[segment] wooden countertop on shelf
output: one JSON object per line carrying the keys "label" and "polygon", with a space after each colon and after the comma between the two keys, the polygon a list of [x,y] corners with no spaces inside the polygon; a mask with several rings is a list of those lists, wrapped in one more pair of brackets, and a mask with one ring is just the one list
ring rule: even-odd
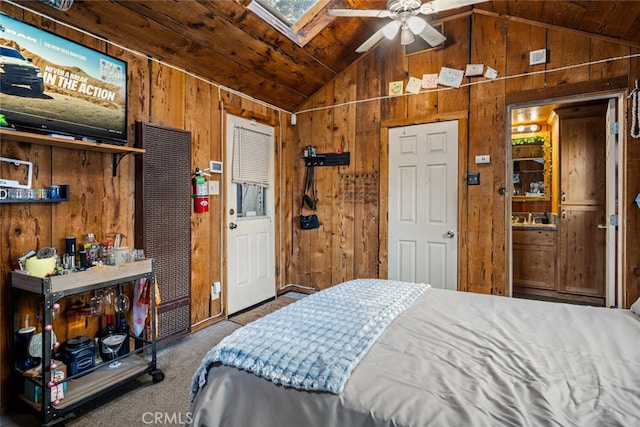
{"label": "wooden countertop on shelf", "polygon": [[37,277],[15,271],[11,273],[12,287],[36,293],[45,293],[46,282],[50,282],[50,288],[48,292],[53,293],[62,292],[67,293],[71,293],[88,287],[100,285],[104,283],[111,282],[126,281],[134,277],[141,276],[153,272],[153,259],[149,258],[146,259],[113,266],[104,266],[94,267],[88,270],[57,276],[50,276],[46,278]]}

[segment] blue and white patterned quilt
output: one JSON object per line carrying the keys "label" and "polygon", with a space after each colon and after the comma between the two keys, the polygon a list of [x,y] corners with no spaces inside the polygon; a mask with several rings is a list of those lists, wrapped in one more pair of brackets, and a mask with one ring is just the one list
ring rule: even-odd
{"label": "blue and white patterned quilt", "polygon": [[248,324],[226,337],[207,353],[193,378],[190,400],[193,401],[198,390],[205,385],[208,370],[215,361],[253,373],[280,385],[305,390],[330,392],[337,394],[342,391],[351,373],[386,327],[420,295],[427,289],[430,285],[378,279],[357,279],[340,284],[304,298],[273,313]]}

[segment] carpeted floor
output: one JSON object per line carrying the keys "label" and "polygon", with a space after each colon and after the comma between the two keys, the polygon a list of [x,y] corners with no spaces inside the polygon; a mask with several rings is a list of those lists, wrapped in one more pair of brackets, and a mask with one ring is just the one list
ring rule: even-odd
{"label": "carpeted floor", "polygon": [[[222,321],[186,336],[173,343],[159,349],[157,354],[158,366],[165,375],[165,379],[157,384],[153,383],[150,375],[144,375],[136,380],[76,412],[76,417],[67,421],[65,425],[71,427],[109,427],[124,426],[131,427],[155,425],[170,426],[183,426],[189,417],[189,392],[193,375],[206,353],[223,338],[242,326],[240,322],[249,322],[291,303],[305,295],[292,293],[292,297],[282,296],[253,310],[235,316],[232,321]],[[0,416],[0,427],[23,427],[40,426],[39,420],[32,415],[14,408],[8,408],[6,413]]]}
{"label": "carpeted floor", "polygon": [[283,296],[277,298],[248,311],[228,317],[230,321],[237,323],[241,325],[245,325],[257,319],[275,311],[292,303],[298,300],[294,298]]}

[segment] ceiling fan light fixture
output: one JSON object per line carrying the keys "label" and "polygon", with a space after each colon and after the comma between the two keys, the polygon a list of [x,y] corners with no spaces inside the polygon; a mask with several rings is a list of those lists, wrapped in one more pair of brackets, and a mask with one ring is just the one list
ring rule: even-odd
{"label": "ceiling fan light fixture", "polygon": [[[416,36],[423,40],[431,47],[437,47],[443,45],[447,38],[427,20],[419,16],[435,14],[445,11],[470,6],[486,0],[387,0],[385,9],[327,9],[327,15],[338,17],[356,17],[389,18],[393,20],[380,28],[355,50],[360,54],[368,51],[384,38],[393,39],[400,30],[401,34],[400,39],[402,45],[409,45],[415,41]],[[442,22],[437,24],[442,28]]]}
{"label": "ceiling fan light fixture", "polygon": [[401,45],[407,45],[412,43],[416,40],[415,39],[414,35],[411,30],[408,26],[406,26],[402,28],[400,41],[401,41]]}
{"label": "ceiling fan light fixture", "polygon": [[424,29],[426,25],[426,22],[422,19],[416,16],[411,16],[407,21],[407,25],[408,25],[413,34],[417,34],[421,33]]}
{"label": "ceiling fan light fixture", "polygon": [[397,34],[401,26],[401,23],[395,20],[394,20],[385,25],[382,30],[385,37],[390,40],[394,38]]}
{"label": "ceiling fan light fixture", "polygon": [[71,7],[73,4],[74,0],[40,0],[41,2],[46,4],[60,11],[68,11]]}

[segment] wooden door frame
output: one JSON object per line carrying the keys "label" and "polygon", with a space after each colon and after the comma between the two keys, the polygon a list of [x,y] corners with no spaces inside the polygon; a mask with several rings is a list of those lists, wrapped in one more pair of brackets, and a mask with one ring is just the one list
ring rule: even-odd
{"label": "wooden door frame", "polygon": [[[530,95],[538,94],[527,100],[523,93],[505,98],[505,127],[507,159],[511,159],[511,113],[513,109],[551,104],[570,104],[579,102],[616,99],[619,142],[617,153],[618,159],[618,172],[615,183],[618,191],[618,226],[614,241],[616,255],[612,261],[616,272],[612,289],[605,284],[605,298],[608,306],[620,308],[626,306],[625,295],[624,268],[625,238],[625,210],[620,207],[626,206],[626,194],[624,186],[626,171],[626,167],[624,153],[627,142],[625,116],[626,112],[625,91],[628,83],[626,79],[615,79],[613,83],[608,81],[607,89],[599,92],[583,92],[563,95],[559,92],[558,97],[544,98],[539,98],[541,91],[528,91]],[[513,248],[511,220],[512,210],[512,193],[507,191],[506,210],[506,225],[508,223],[506,261],[509,295],[513,295],[513,264],[512,260]],[[506,188],[511,182],[510,161],[505,161]],[[607,175],[607,185],[611,184]]]}

